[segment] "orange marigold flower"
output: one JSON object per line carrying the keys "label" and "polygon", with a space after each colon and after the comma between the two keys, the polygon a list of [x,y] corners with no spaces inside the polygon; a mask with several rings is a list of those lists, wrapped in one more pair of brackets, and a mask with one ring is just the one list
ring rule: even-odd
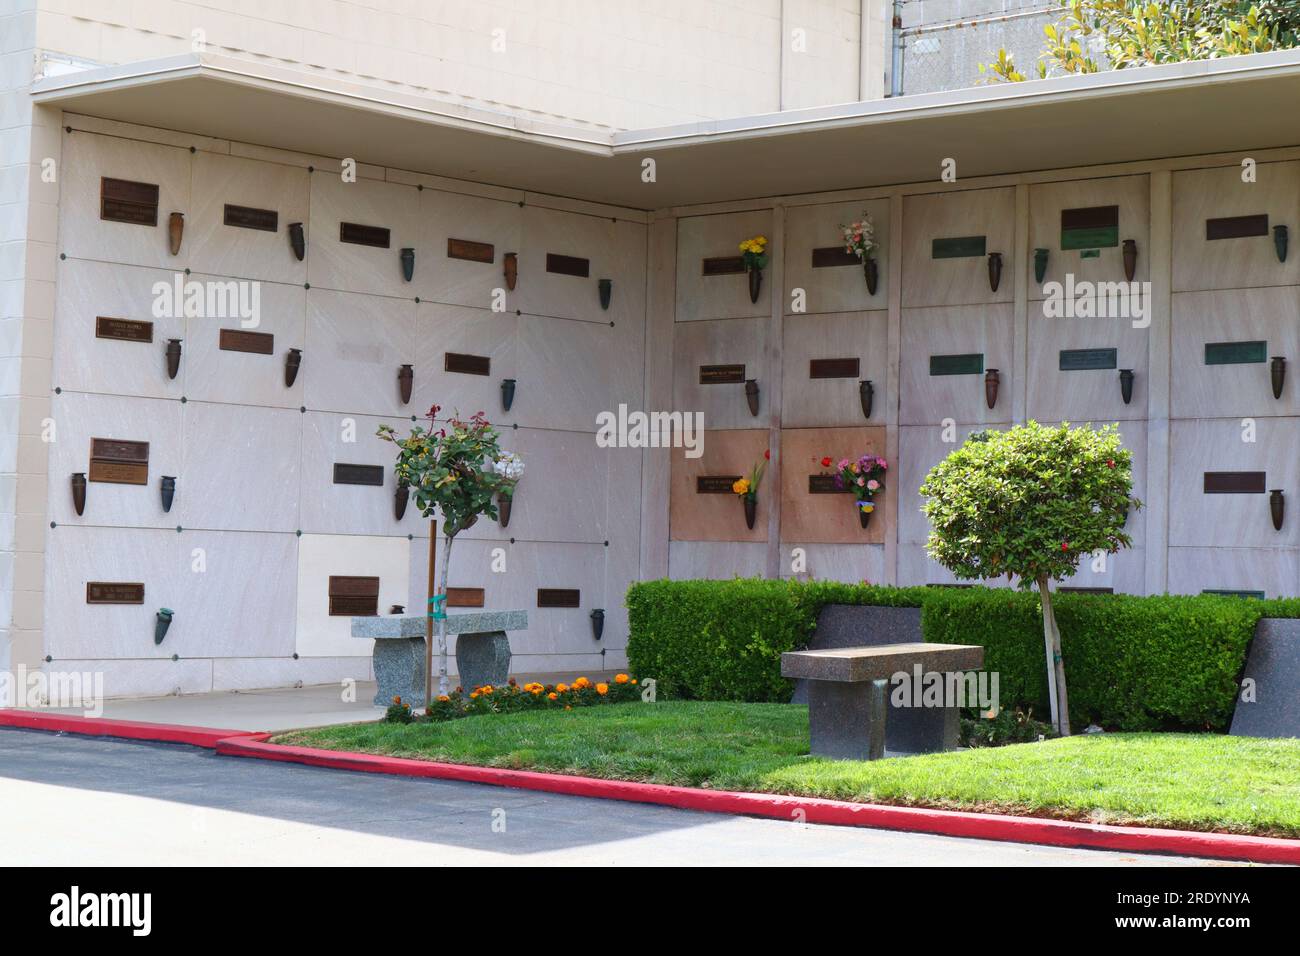
{"label": "orange marigold flower", "polygon": [[552,692],[548,694],[548,699],[554,701],[558,699],[558,693]]}
{"label": "orange marigold flower", "polygon": [[393,704],[400,705],[402,701],[400,695],[395,695],[392,699]]}
{"label": "orange marigold flower", "polygon": [[568,711],[572,710],[572,706],[570,705],[565,705],[565,710]]}
{"label": "orange marigold flower", "polygon": [[608,684],[602,682],[597,684],[596,685],[596,690],[599,695],[603,696],[607,694],[609,689]]}
{"label": "orange marigold flower", "polygon": [[629,679],[629,675],[624,673],[620,673],[615,676],[614,681],[618,684],[622,684],[627,683]]}
{"label": "orange marigold flower", "polygon": [[473,691],[475,692],[471,692],[470,697],[471,700],[478,699],[476,698],[480,695],[478,691]]}
{"label": "orange marigold flower", "polygon": [[448,695],[442,694],[443,695],[438,695],[437,700],[440,702],[449,702],[450,698]]}
{"label": "orange marigold flower", "polygon": [[574,686],[578,688],[584,688],[591,685],[589,679],[584,676],[581,676],[574,681]]}
{"label": "orange marigold flower", "polygon": [[569,689],[568,685],[562,683],[558,683],[556,686],[556,691],[559,693],[566,693]]}
{"label": "orange marigold flower", "polygon": [[638,684],[638,680],[636,679],[632,679],[630,683],[633,685],[637,685]]}

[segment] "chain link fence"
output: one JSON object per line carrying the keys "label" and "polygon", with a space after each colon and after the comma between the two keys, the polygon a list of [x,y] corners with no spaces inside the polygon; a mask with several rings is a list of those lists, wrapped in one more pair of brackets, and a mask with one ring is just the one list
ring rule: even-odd
{"label": "chain link fence", "polygon": [[1039,56],[1045,44],[1044,26],[1057,20],[1062,9],[1059,0],[903,0],[899,5],[902,25],[895,38],[901,45],[901,76],[895,77],[893,95],[924,93],[978,86],[989,78],[978,68],[995,60],[1000,47],[1012,54],[1019,70],[1031,78],[1035,76]]}

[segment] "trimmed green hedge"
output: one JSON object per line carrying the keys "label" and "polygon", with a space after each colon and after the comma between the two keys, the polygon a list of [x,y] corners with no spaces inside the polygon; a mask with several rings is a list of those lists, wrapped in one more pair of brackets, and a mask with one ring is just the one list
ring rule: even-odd
{"label": "trimmed green hedge", "polygon": [[[1037,716],[1048,713],[1043,635],[1037,594],[1003,589],[895,588],[879,586],[736,579],[729,581],[651,581],[634,584],[626,594],[630,620],[629,667],[639,676],[654,677],[664,696],[712,700],[787,701],[793,684],[779,675],[780,653],[805,646],[822,605],[832,603],[921,607],[925,641],[984,645],[986,670],[999,672],[1001,707],[1033,707]],[[1247,646],[1259,617],[1300,617],[1300,600],[1252,600],[1214,595],[1149,597],[1060,593],[1054,602],[1062,635],[1072,723],[1078,728],[1094,722],[1111,729],[1225,729],[1230,720]]]}

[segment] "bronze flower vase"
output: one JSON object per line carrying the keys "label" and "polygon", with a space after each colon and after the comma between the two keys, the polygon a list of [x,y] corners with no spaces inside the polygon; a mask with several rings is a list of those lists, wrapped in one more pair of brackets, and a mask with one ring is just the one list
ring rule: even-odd
{"label": "bronze flower vase", "polygon": [[873,403],[874,387],[872,381],[868,380],[861,380],[859,383],[859,394],[861,409],[865,419],[870,419],[873,408]]}
{"label": "bronze flower vase", "polygon": [[990,288],[992,292],[997,292],[1002,274],[1003,264],[1002,254],[997,252],[988,254],[988,276]]}
{"label": "bronze flower vase", "polygon": [[172,212],[169,218],[169,249],[172,256],[178,255],[182,246],[184,227],[184,214],[179,212]]}
{"label": "bronze flower vase", "polygon": [[1274,489],[1270,491],[1270,511],[1273,527],[1279,531],[1283,528],[1284,508],[1284,504],[1283,491],[1280,489]]}
{"label": "bronze flower vase", "polygon": [[170,338],[166,346],[165,351],[167,372],[169,380],[175,380],[179,370],[182,352],[182,340],[178,338]]}
{"label": "bronze flower vase", "polygon": [[413,366],[410,364],[404,364],[400,366],[398,377],[400,398],[403,405],[409,404],[412,395],[413,385]]}
{"label": "bronze flower vase", "polygon": [[73,473],[71,477],[71,487],[74,504],[74,508],[78,516],[83,516],[86,502],[87,488],[87,479],[85,473]]}
{"label": "bronze flower vase", "polygon": [[762,281],[762,270],[756,267],[749,267],[747,272],[749,295],[752,303],[757,303],[759,298]]}
{"label": "bronze flower vase", "polygon": [[1000,374],[998,368],[991,368],[986,371],[985,380],[985,393],[987,408],[992,409],[996,406],[1000,382]]}
{"label": "bronze flower vase", "polygon": [[1035,280],[1041,285],[1045,278],[1051,249],[1039,247],[1034,250],[1034,270]]}
{"label": "bronze flower vase", "polygon": [[1131,403],[1135,376],[1133,369],[1121,369],[1119,372],[1119,378],[1123,403],[1127,405]]}
{"label": "bronze flower vase", "polygon": [[302,261],[305,256],[305,236],[302,222],[294,222],[288,224],[288,233],[292,252],[298,261]]}
{"label": "bronze flower vase", "polygon": [[508,528],[512,509],[512,496],[507,496],[498,492],[497,498],[498,520],[500,528]]}
{"label": "bronze flower vase", "polygon": [[511,252],[503,254],[503,272],[507,290],[513,291],[516,287],[518,272],[518,258],[517,253]]}
{"label": "bronze flower vase", "polygon": [[874,258],[868,257],[863,261],[864,271],[868,295],[875,296],[878,286],[878,263]]}
{"label": "bronze flower vase", "polygon": [[756,521],[756,498],[744,495],[742,499],[746,524],[748,529],[753,529]]}
{"label": "bronze flower vase", "polygon": [[1135,278],[1138,253],[1136,244],[1136,240],[1130,239],[1123,240],[1122,251],[1123,267],[1127,281],[1132,282]]}
{"label": "bronze flower vase", "polygon": [[286,355],[284,375],[285,387],[292,387],[296,380],[301,365],[302,355],[302,350],[297,348],[290,348]]}
{"label": "bronze flower vase", "polygon": [[1286,373],[1286,358],[1282,356],[1275,356],[1271,358],[1270,369],[1270,373],[1272,392],[1275,399],[1280,399],[1283,391]]}

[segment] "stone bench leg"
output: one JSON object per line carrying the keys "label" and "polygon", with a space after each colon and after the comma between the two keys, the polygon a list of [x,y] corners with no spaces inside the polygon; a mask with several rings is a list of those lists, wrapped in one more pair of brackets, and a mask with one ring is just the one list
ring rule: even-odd
{"label": "stone bench leg", "polygon": [[391,704],[393,696],[399,696],[414,709],[425,706],[425,643],[424,638],[405,639],[378,639],[374,640],[373,665],[378,688],[373,703],[385,707]]}
{"label": "stone bench leg", "polygon": [[817,680],[808,681],[811,755],[838,759],[875,760],[884,757],[888,690],[888,680],[882,679],[871,682],[851,683]]}
{"label": "stone bench leg", "polygon": [[958,749],[960,741],[960,713],[958,707],[898,707],[891,704],[889,708],[889,722],[888,745],[891,753],[904,754],[916,754],[937,752]]}
{"label": "stone bench leg", "polygon": [[467,695],[477,687],[487,685],[499,686],[505,684],[508,678],[511,659],[511,652],[507,634],[503,631],[463,633],[457,636],[455,655],[459,682]]}

